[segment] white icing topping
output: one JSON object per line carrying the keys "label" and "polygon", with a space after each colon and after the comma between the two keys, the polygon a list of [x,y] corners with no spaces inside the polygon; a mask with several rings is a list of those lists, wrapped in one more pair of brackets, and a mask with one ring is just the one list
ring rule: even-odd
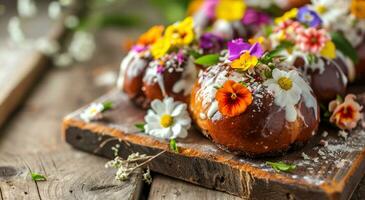
{"label": "white icing topping", "polygon": [[182,91],[184,91],[184,96],[188,96],[191,91],[197,76],[197,72],[198,73],[193,60],[190,56],[188,60],[188,61],[183,71],[181,79],[177,81],[174,85],[172,89],[174,93],[179,93]]}
{"label": "white icing topping", "polygon": [[[120,71],[117,83],[117,87],[120,89],[123,89],[124,79],[125,76],[131,77],[132,78],[137,76],[141,74],[146,66],[147,66],[147,61],[142,58],[141,57],[138,53],[134,51],[130,51],[127,55],[122,61],[120,65]],[[132,68],[127,68],[130,66],[132,66]]]}

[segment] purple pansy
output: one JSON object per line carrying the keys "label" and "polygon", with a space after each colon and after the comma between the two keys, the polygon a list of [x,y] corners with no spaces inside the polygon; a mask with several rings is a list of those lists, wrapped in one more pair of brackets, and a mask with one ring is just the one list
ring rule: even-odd
{"label": "purple pansy", "polygon": [[261,25],[268,24],[271,22],[271,18],[266,13],[258,11],[254,9],[250,8],[248,8],[245,12],[245,14],[242,20],[242,23],[245,25]]}
{"label": "purple pansy", "polygon": [[232,61],[238,59],[243,53],[248,51],[252,56],[260,57],[263,55],[264,51],[260,44],[258,43],[256,43],[252,45],[243,41],[244,40],[240,38],[238,39],[233,40],[229,42],[228,41],[229,60]]}
{"label": "purple pansy", "polygon": [[315,11],[311,10],[306,6],[305,6],[299,9],[297,16],[298,21],[302,22],[302,23],[306,24],[311,27],[316,27],[322,24],[322,20],[318,14]]}
{"label": "purple pansy", "polygon": [[202,50],[203,48],[203,52],[206,53],[216,53],[222,50],[224,46],[224,39],[219,36],[212,33],[206,33],[202,35],[199,40],[199,45]]}

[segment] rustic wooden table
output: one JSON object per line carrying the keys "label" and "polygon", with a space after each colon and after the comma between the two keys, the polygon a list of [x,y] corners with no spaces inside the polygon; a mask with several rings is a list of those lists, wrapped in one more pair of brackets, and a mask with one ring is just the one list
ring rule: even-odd
{"label": "rustic wooden table", "polygon": [[[100,85],[100,77],[106,74],[117,74],[119,63],[122,56],[120,49],[120,41],[130,38],[140,32],[139,30],[105,30],[97,33],[98,49],[93,59],[87,63],[75,65],[68,69],[51,68],[49,64],[47,69],[41,76],[22,105],[17,108],[5,125],[0,130],[0,200],[25,199],[133,199],[217,199],[239,199],[239,198],[220,192],[207,189],[157,174],[153,174],[153,183],[149,185],[144,184],[139,175],[135,175],[128,182],[119,182],[114,179],[115,170],[103,168],[107,160],[99,157],[76,150],[65,143],[61,137],[60,123],[65,115],[100,96],[110,90],[114,85]],[[365,180],[364,178],[353,195],[352,200],[365,199]],[[38,172],[47,176],[47,181],[40,182],[31,180],[28,172]]]}

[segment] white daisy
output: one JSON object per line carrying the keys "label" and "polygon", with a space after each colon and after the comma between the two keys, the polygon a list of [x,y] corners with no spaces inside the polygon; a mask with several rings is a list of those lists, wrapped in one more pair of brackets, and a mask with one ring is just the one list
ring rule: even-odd
{"label": "white daisy", "polygon": [[281,107],[281,108],[285,109],[286,113],[286,121],[292,122],[296,120],[297,116],[297,112],[295,106],[299,101],[301,97],[302,91],[299,82],[301,82],[301,79],[296,71],[292,70],[288,72],[277,69],[272,70],[272,77],[274,78],[266,80],[264,83],[265,86],[274,93],[274,101],[276,105]]}
{"label": "white daisy", "polygon": [[187,111],[187,105],[183,103],[178,102],[174,102],[173,98],[168,97],[163,100],[164,101],[156,100],[152,101],[151,105],[151,109],[149,109],[145,118],[146,123],[144,127],[146,133],[155,137],[166,139],[184,138],[188,135],[187,131],[191,125],[191,119]]}
{"label": "white daisy", "polygon": [[96,46],[92,33],[81,31],[77,31],[74,35],[72,40],[68,49],[68,52],[72,55],[75,60],[81,62],[89,60],[92,56],[95,50]]}
{"label": "white daisy", "polygon": [[102,117],[101,113],[102,113],[104,109],[104,105],[101,103],[93,103],[80,114],[80,118],[87,122],[91,122],[89,121],[100,119]]}
{"label": "white daisy", "polygon": [[34,1],[32,0],[18,0],[17,7],[18,12],[21,17],[33,17],[37,12],[37,8]]}

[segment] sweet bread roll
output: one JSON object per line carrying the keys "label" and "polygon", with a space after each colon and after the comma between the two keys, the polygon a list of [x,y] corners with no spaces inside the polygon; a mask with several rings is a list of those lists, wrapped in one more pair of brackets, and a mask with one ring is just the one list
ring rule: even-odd
{"label": "sweet bread roll", "polygon": [[273,70],[268,66],[259,64],[252,68],[246,71],[239,70],[232,68],[234,61],[217,64],[209,68],[205,72],[201,72],[198,79],[193,88],[190,104],[191,114],[195,123],[205,136],[211,140],[224,150],[238,154],[253,157],[281,154],[296,145],[300,145],[306,143],[316,132],[319,122],[319,110],[316,99],[310,87],[295,70],[281,70],[277,68]]}

